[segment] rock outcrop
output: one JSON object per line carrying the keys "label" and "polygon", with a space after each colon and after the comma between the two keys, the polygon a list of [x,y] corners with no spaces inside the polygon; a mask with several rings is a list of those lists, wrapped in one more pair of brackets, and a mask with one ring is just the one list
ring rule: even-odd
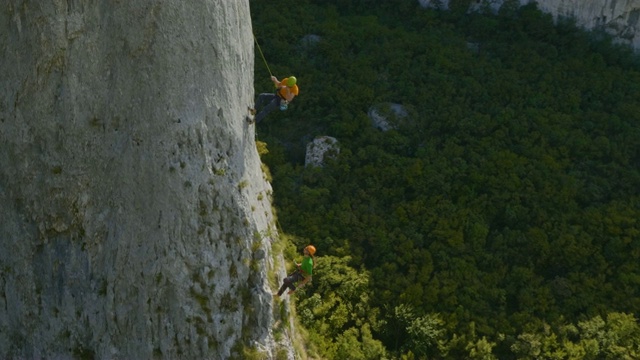
{"label": "rock outcrop", "polygon": [[253,105],[253,42],[248,0],[199,2],[135,0],[105,2],[8,0],[0,10],[0,142],[0,349],[0,358],[118,358],[122,359],[181,358],[218,359],[241,357],[243,347],[255,348],[273,358],[271,295],[265,276],[271,264],[270,237],[275,235],[270,202],[271,189],[260,169],[253,128],[245,119],[248,107]]}
{"label": "rock outcrop", "polygon": [[627,44],[636,49],[640,49],[640,0],[593,0],[589,1],[571,0],[537,0],[538,6],[542,11],[552,14],[555,18],[562,17],[574,18],[578,26],[588,29],[601,29],[612,35],[621,43]]}
{"label": "rock outcrop", "polygon": [[386,102],[387,103],[381,103],[370,107],[367,114],[370,119],[373,126],[382,131],[388,131],[397,128],[398,124],[407,118],[409,114],[406,108],[402,104]]}
{"label": "rock outcrop", "polygon": [[331,158],[336,158],[340,152],[340,148],[336,138],[328,136],[318,136],[311,142],[307,144],[305,156],[305,166],[322,167],[326,159]]}
{"label": "rock outcrop", "polygon": [[[590,30],[603,30],[612,35],[618,42],[627,44],[636,49],[640,49],[640,0],[517,0],[521,6],[535,1],[541,10],[550,14],[556,18],[573,18],[578,26]],[[497,11],[507,0],[481,0],[471,2],[472,9],[479,9],[487,7]],[[448,8],[450,0],[417,0],[423,7],[435,7]]]}

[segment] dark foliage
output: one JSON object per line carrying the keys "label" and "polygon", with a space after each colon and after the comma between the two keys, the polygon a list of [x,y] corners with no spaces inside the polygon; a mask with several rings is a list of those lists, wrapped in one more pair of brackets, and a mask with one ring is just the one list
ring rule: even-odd
{"label": "dark foliage", "polygon": [[[609,358],[637,354],[639,343],[619,334],[628,330],[637,335],[640,303],[640,73],[637,57],[628,49],[614,45],[603,35],[585,33],[566,20],[556,25],[533,5],[513,9],[506,6],[496,16],[420,9],[409,1],[278,1],[253,1],[254,28],[275,76],[297,75],[301,93],[287,112],[272,116],[257,127],[260,139],[267,142],[271,152],[263,159],[271,168],[279,220],[285,232],[313,240],[321,254],[348,258],[350,266],[367,272],[367,306],[380,309],[380,317],[367,325],[391,353],[442,358],[527,358],[538,351],[557,352],[559,357]],[[332,135],[341,142],[340,157],[321,168],[303,167],[305,144],[318,135]],[[372,127],[366,112],[373,104],[397,102],[409,109],[409,118],[384,133]],[[619,348],[592,353],[587,343],[607,342],[588,330],[599,326],[601,336],[619,336]],[[260,57],[256,58],[257,93],[269,87],[268,74]],[[301,40],[308,34],[318,35],[321,41],[311,44]],[[547,343],[545,350],[534,348],[533,344]],[[433,342],[415,342],[426,336]]]}

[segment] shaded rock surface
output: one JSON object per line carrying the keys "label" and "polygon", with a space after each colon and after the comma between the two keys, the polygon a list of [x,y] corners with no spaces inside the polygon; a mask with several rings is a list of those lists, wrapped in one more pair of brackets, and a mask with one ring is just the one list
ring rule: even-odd
{"label": "shaded rock surface", "polygon": [[0,139],[3,149],[0,153],[0,309],[0,358],[58,358],[83,357],[135,359],[164,358],[226,359],[238,355],[244,345],[254,346],[273,358],[272,301],[265,273],[271,267],[269,237],[275,234],[270,202],[271,189],[261,171],[252,128],[245,120],[248,107],[253,105],[253,42],[248,0],[199,2],[135,0],[106,2],[9,0],[0,10]]}
{"label": "shaded rock surface", "polygon": [[370,107],[368,114],[373,126],[383,131],[387,131],[396,128],[399,123],[409,115],[408,111],[402,104],[394,103],[381,103]]}

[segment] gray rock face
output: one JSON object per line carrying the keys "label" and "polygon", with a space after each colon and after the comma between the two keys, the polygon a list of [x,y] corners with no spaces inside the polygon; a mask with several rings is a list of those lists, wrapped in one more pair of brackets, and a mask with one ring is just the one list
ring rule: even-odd
{"label": "gray rock face", "polygon": [[307,144],[305,158],[305,166],[311,166],[318,167],[323,166],[326,157],[332,157],[334,158],[339,154],[340,150],[337,139],[329,136],[318,136],[311,142]]}
{"label": "gray rock face", "polygon": [[253,105],[253,43],[248,0],[203,2],[135,0],[102,2],[9,0],[0,10],[0,142],[0,351],[0,358],[56,358],[83,357],[135,359],[164,358],[227,359],[248,344],[266,352],[272,358],[271,297],[265,274],[271,263],[269,234],[274,234],[270,200],[271,189],[261,172],[252,127],[246,122],[247,108]]}
{"label": "gray rock face", "polygon": [[[521,6],[535,1],[542,11],[552,14],[555,18],[562,17],[575,19],[578,26],[589,30],[596,29],[601,29],[614,36],[618,42],[627,44],[636,49],[640,49],[640,0],[517,0]],[[487,7],[496,11],[508,0],[482,0],[472,2],[471,8],[476,10]],[[430,7],[448,9],[450,0],[417,0],[422,7]]]}
{"label": "gray rock face", "polygon": [[566,17],[575,18],[578,26],[588,29],[600,29],[604,30],[615,37],[619,42],[627,44],[636,49],[640,49],[640,0],[593,0],[589,1],[573,0],[537,0],[540,9],[551,14],[556,18],[561,17]]}

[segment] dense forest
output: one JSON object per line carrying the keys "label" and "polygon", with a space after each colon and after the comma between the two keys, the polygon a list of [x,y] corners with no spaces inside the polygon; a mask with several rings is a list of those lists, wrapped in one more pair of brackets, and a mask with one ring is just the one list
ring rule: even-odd
{"label": "dense forest", "polygon": [[[267,144],[268,154],[262,156],[273,177],[274,202],[282,232],[293,236],[298,249],[311,242],[318,247],[313,284],[296,297],[297,314],[320,358],[336,359],[640,359],[640,157],[640,61],[631,49],[613,44],[604,34],[583,32],[567,19],[556,23],[534,5],[519,7],[508,0],[498,13],[466,13],[468,1],[452,1],[449,11],[419,8],[416,1],[320,0],[251,0],[253,28],[264,59],[256,47],[256,93],[272,91],[269,71],[279,78],[296,75],[301,93],[286,111],[273,113],[257,127],[257,139]],[[304,167],[305,145],[321,134],[337,138],[341,151],[321,167]],[[375,129],[366,113],[373,105],[390,103],[402,104],[409,114],[404,117],[387,114],[395,127],[387,132]]]}

